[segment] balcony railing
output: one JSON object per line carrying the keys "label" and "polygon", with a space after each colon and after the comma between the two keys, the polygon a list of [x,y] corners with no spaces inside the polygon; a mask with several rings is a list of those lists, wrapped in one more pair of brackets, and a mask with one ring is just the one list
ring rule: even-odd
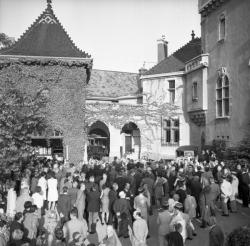
{"label": "balcony railing", "polygon": [[208,67],[208,54],[203,54],[199,56],[194,58],[186,63],[185,68],[185,72],[190,72],[197,69],[201,67]]}

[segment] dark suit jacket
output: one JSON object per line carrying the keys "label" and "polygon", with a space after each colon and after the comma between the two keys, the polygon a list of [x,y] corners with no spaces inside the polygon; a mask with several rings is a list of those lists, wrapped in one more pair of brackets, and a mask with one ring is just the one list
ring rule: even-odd
{"label": "dark suit jacket", "polygon": [[87,194],[87,211],[90,212],[99,212],[100,210],[100,192],[96,190],[97,191],[91,191],[88,193]]}
{"label": "dark suit jacket", "polygon": [[68,219],[69,213],[71,209],[71,205],[70,196],[67,194],[60,194],[59,197],[57,207],[59,215],[61,212],[67,220]]}
{"label": "dark suit jacket", "polygon": [[221,226],[216,225],[213,227],[212,228],[209,233],[209,246],[223,246],[224,244],[224,234],[221,228],[219,227]]}

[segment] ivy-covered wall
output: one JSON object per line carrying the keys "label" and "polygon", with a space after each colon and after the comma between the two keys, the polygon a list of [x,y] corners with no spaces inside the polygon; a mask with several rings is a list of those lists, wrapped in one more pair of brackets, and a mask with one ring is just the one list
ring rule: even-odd
{"label": "ivy-covered wall", "polygon": [[83,160],[85,136],[84,129],[85,107],[86,82],[91,66],[91,62],[66,60],[52,59],[12,59],[0,58],[0,87],[3,88],[8,86],[9,82],[21,91],[33,95],[41,93],[46,97],[46,105],[44,111],[44,116],[47,122],[48,128],[57,129],[63,132],[64,139],[63,140],[65,146],[68,145],[68,153],[69,161],[76,163]]}

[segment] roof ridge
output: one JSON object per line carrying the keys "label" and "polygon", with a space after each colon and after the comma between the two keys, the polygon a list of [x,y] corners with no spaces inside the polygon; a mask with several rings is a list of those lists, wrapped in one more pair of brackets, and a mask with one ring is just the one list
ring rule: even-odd
{"label": "roof ridge", "polygon": [[99,69],[94,69],[93,67],[92,71],[100,71],[113,72],[125,73],[132,74],[139,74],[135,72],[131,72],[121,71],[113,70]]}

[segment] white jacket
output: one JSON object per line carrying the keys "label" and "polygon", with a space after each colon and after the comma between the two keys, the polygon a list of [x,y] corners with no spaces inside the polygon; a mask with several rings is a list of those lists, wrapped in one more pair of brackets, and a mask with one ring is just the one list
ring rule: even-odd
{"label": "white jacket", "polygon": [[227,198],[231,196],[233,192],[232,190],[232,186],[231,183],[224,179],[221,185],[221,187],[222,197],[226,198],[227,196]]}
{"label": "white jacket", "polygon": [[236,196],[237,193],[238,195],[238,188],[239,182],[238,178],[234,175],[232,177],[233,179],[231,184],[232,188],[232,196]]}

